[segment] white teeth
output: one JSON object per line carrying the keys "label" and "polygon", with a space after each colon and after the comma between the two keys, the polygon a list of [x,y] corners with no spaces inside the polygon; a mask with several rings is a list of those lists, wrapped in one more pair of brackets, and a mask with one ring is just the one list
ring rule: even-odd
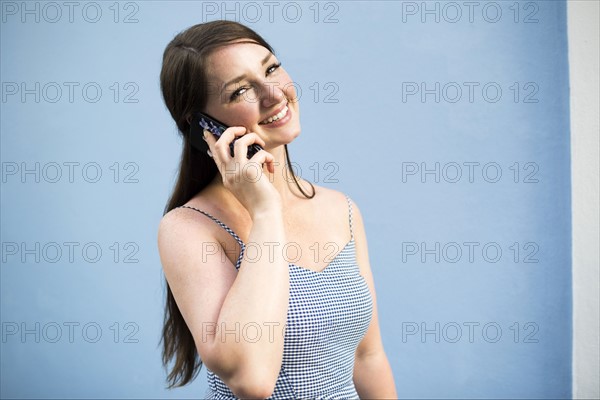
{"label": "white teeth", "polygon": [[287,114],[288,108],[286,105],[279,113],[261,122],[263,124],[267,124],[271,123],[280,119]]}

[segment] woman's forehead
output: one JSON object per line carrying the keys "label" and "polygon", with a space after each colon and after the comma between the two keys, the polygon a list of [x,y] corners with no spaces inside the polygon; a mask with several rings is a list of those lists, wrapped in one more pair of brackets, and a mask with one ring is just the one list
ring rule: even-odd
{"label": "woman's forehead", "polygon": [[270,56],[271,52],[266,48],[259,44],[246,42],[235,42],[215,49],[208,57],[207,68],[208,75],[218,80],[226,81],[234,78],[248,70],[260,66],[265,57]]}

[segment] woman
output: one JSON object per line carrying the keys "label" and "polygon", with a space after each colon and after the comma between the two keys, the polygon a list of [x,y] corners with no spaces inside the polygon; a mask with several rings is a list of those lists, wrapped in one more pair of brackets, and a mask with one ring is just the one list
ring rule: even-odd
{"label": "woman", "polygon": [[[264,398],[396,398],[392,373],[381,343],[374,291],[362,218],[356,205],[343,193],[317,186],[293,175],[287,147],[300,133],[299,108],[293,83],[264,39],[250,29],[236,22],[217,21],[194,26],[176,36],[164,51],[161,84],[164,100],[182,135],[183,151],[177,184],[159,226],[158,245],[167,284],[167,299],[163,337],[163,363],[176,359],[168,378],[171,387],[185,385],[195,377],[202,363],[206,364],[209,383],[208,397],[225,398],[245,397]],[[204,136],[209,150],[204,152],[192,145],[190,125],[200,111],[231,127],[218,138],[205,131]],[[248,145],[258,144],[264,149],[247,159]],[[233,157],[228,146],[233,142]]]}

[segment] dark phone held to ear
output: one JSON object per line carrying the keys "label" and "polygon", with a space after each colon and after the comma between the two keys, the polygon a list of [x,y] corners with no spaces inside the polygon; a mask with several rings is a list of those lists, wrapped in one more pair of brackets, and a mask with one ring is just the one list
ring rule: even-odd
{"label": "dark phone held to ear", "polygon": [[[191,125],[191,142],[192,146],[203,153],[205,153],[209,150],[208,145],[203,138],[203,131],[206,130],[210,132],[218,139],[228,127],[228,126],[212,117],[209,116],[203,113],[199,113],[194,116]],[[254,143],[248,147],[247,158],[249,159],[259,151],[263,149],[260,145]],[[234,155],[234,142],[240,138],[235,138],[230,145],[230,153],[233,158]]]}

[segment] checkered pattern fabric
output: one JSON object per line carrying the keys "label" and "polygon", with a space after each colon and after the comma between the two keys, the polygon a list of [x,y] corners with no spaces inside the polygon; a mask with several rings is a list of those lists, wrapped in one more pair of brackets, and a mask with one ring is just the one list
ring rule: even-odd
{"label": "checkered pattern fabric", "polygon": [[[284,341],[283,361],[275,389],[270,399],[357,399],[358,395],[353,384],[353,373],[355,350],[367,331],[372,316],[372,299],[366,282],[360,274],[356,258],[354,237],[352,225],[352,201],[347,195],[351,239],[322,271],[314,271],[292,263],[289,264],[290,276],[290,293]],[[209,389],[205,397],[213,399],[235,399],[235,396],[218,376],[207,369]],[[217,219],[201,210],[195,209],[212,219],[230,233],[240,243],[241,251],[235,268],[239,269],[245,247],[237,235],[228,227]]]}

